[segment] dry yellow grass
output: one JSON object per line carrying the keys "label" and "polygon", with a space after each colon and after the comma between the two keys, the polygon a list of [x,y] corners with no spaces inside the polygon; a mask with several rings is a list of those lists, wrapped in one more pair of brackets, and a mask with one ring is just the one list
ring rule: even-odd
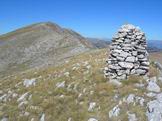
{"label": "dry yellow grass", "polygon": [[[6,89],[14,90],[14,92],[20,95],[24,94],[26,92],[30,92],[32,95],[32,97],[22,111],[30,112],[30,116],[22,116],[18,115],[22,112],[18,107],[17,98],[10,101],[5,104],[1,104],[0,118],[5,115],[9,116],[9,120],[14,121],[27,121],[33,118],[37,121],[39,120],[41,114],[45,113],[46,117],[44,118],[48,121],[67,121],[71,117],[73,121],[87,121],[90,117],[94,117],[100,121],[108,121],[108,113],[114,106],[118,104],[118,101],[115,102],[113,99],[115,94],[119,94],[121,98],[128,95],[128,94],[133,93],[137,95],[142,96],[144,91],[143,89],[134,90],[134,84],[139,83],[140,77],[132,76],[124,82],[122,87],[116,87],[109,83],[104,77],[103,73],[103,69],[106,63],[105,62],[107,55],[107,49],[102,50],[94,50],[74,57],[68,62],[63,65],[56,67],[51,67],[39,69],[29,70],[25,72],[14,75],[10,77],[6,78],[0,80],[1,83],[0,88],[2,90],[7,91]],[[144,121],[146,116],[145,115],[142,107],[136,107],[130,106],[128,109],[137,114],[137,117],[141,117],[139,121]],[[127,117],[126,113],[129,105],[124,104],[121,108],[121,113],[119,117],[112,119],[114,121],[121,119],[122,121],[126,121]],[[22,83],[24,79],[30,79],[35,77],[37,81],[35,86],[32,86],[28,88],[25,88]],[[96,102],[97,106],[95,108],[93,112],[88,112],[89,102]],[[56,88],[56,83],[65,81],[65,88]],[[151,75],[154,75],[154,67],[151,67]],[[19,83],[20,83],[19,87],[17,88],[14,86]],[[69,76],[66,76],[65,72],[69,72]],[[68,88],[69,85],[71,85],[69,89]],[[59,96],[63,95],[63,97]]]}

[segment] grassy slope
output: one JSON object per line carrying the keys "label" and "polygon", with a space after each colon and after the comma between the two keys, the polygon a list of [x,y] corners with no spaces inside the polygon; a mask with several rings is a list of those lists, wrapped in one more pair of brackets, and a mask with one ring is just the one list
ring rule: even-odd
{"label": "grassy slope", "polygon": [[150,54],[150,59],[154,61],[160,61],[158,62],[162,63],[162,52],[155,52]]}
{"label": "grassy slope", "polygon": [[[0,117],[7,115],[11,121],[27,121],[33,118],[37,121],[40,117],[41,113],[45,113],[45,117],[47,121],[67,121],[70,116],[73,121],[87,121],[90,117],[94,117],[100,121],[108,121],[108,112],[118,103],[113,100],[114,95],[118,93],[122,97],[126,96],[131,93],[139,95],[143,95],[144,90],[142,89],[135,90],[134,83],[138,82],[139,78],[131,78],[131,83],[125,82],[123,86],[119,88],[107,83],[107,80],[103,76],[103,69],[105,65],[105,61],[107,56],[107,52],[104,48],[104,50],[94,50],[90,52],[82,54],[73,58],[68,62],[62,66],[36,70],[32,70],[9,77],[5,78],[1,80],[0,89],[6,92],[10,90],[20,95],[19,97],[26,92],[29,92],[32,96],[27,105],[23,107],[23,109],[18,108],[17,98],[13,99],[5,104],[6,103],[1,103],[0,109]],[[140,121],[146,120],[145,114],[144,112],[145,108],[137,105],[135,109],[132,105],[125,104],[121,106],[121,112],[120,117],[111,120],[115,121],[119,119],[123,121],[127,121],[127,117],[126,113],[128,109],[136,114]],[[30,79],[35,77],[37,81],[35,86],[27,87],[29,88],[24,87],[22,83],[24,79]],[[96,102],[97,104],[93,112],[88,112],[89,102]],[[56,88],[57,82],[62,82],[65,81],[65,88]],[[24,111],[31,113],[29,116],[20,116],[19,114]],[[69,71],[69,76],[65,74]],[[152,76],[156,73],[153,71]],[[20,84],[16,87],[15,86],[16,84]],[[63,95],[63,97],[59,96]],[[35,108],[32,107],[35,106]]]}

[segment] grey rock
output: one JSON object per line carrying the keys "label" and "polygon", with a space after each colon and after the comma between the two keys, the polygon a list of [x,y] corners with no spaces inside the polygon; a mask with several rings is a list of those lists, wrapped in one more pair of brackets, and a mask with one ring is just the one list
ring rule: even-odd
{"label": "grey rock", "polygon": [[113,109],[109,111],[109,118],[115,117],[119,116],[120,112],[120,109],[118,105],[116,105]]}
{"label": "grey rock", "polygon": [[118,56],[117,55],[117,60],[124,61],[125,59],[125,58]]}
{"label": "grey rock", "polygon": [[136,103],[138,103],[142,106],[144,106],[145,99],[143,97],[137,96],[135,97]]}
{"label": "grey rock", "polygon": [[72,120],[71,116],[69,119],[68,117],[68,121],[72,121]]}
{"label": "grey rock", "polygon": [[124,70],[121,70],[117,71],[117,73],[118,76],[124,75],[122,74],[126,71]]}
{"label": "grey rock", "polygon": [[133,51],[132,54],[133,56],[137,56],[137,51]]}
{"label": "grey rock", "polygon": [[122,80],[126,79],[127,75],[126,77],[126,74],[121,74],[123,75],[117,76],[117,79]]}
{"label": "grey rock", "polygon": [[23,106],[28,104],[28,101],[23,101],[18,104],[18,108],[21,109],[23,108]]}
{"label": "grey rock", "polygon": [[141,66],[143,65],[139,66],[139,69],[148,70],[149,70],[149,66]]}
{"label": "grey rock", "polygon": [[134,64],[133,63],[125,62],[119,62],[119,65],[123,68],[128,68],[129,69],[133,68]]}
{"label": "grey rock", "polygon": [[4,117],[0,120],[3,121],[9,121],[9,118],[8,117]]}
{"label": "grey rock", "polygon": [[122,51],[123,50],[116,49],[112,51],[115,53],[121,53]]}
{"label": "grey rock", "polygon": [[122,51],[119,56],[125,58],[129,56],[131,56],[131,54],[127,52]]}
{"label": "grey rock", "polygon": [[126,100],[127,104],[134,103],[135,95],[133,94],[129,94],[129,95]]}
{"label": "grey rock", "polygon": [[135,62],[137,60],[136,57],[132,56],[131,57],[127,57],[125,61],[130,62]]}
{"label": "grey rock", "polygon": [[136,73],[136,71],[137,70],[133,69],[130,71],[130,75],[131,73],[132,75]]}
{"label": "grey rock", "polygon": [[158,94],[151,92],[150,92],[146,94],[146,96],[150,97],[154,97]]}
{"label": "grey rock", "polygon": [[89,105],[88,111],[90,112],[94,111],[94,109],[96,106],[96,102],[90,102]]}
{"label": "grey rock", "polygon": [[162,84],[162,77],[158,77],[158,79]]}
{"label": "grey rock", "polygon": [[141,69],[136,69],[135,72],[136,70],[136,74],[143,75],[148,71]]}
{"label": "grey rock", "polygon": [[0,102],[5,101],[6,103],[7,99],[7,94],[3,94],[0,98]]}
{"label": "grey rock", "polygon": [[64,88],[65,86],[65,81],[61,82],[58,82],[56,85],[57,88]]}
{"label": "grey rock", "polygon": [[140,88],[144,88],[145,85],[142,83],[137,83],[136,82],[135,87]]}
{"label": "grey rock", "polygon": [[28,112],[24,112],[24,116],[29,116],[31,114]]}
{"label": "grey rock", "polygon": [[121,68],[120,66],[116,65],[110,65],[109,68],[117,70]]}
{"label": "grey rock", "polygon": [[141,54],[137,56],[139,57],[137,58],[141,58],[140,59],[145,57],[145,56]]}
{"label": "grey rock", "polygon": [[161,93],[157,95],[155,100],[148,102],[147,106],[147,110],[146,115],[147,115],[148,121],[162,121],[162,93]]}
{"label": "grey rock", "polygon": [[138,120],[135,114],[132,114],[128,113],[128,121],[138,121]]}
{"label": "grey rock", "polygon": [[89,118],[88,121],[99,121],[97,119],[93,118]]}
{"label": "grey rock", "polygon": [[148,62],[142,62],[141,65],[148,66],[149,66],[150,63]]}
{"label": "grey rock", "polygon": [[29,92],[27,92],[25,93],[18,98],[17,101],[17,102],[21,102],[27,100],[25,99],[29,96]]}
{"label": "grey rock", "polygon": [[110,79],[109,82],[110,83],[116,86],[122,86],[122,84],[119,80],[115,79]]}
{"label": "grey rock", "polygon": [[160,88],[156,83],[155,81],[149,81],[148,83],[147,90],[153,92],[160,92]]}
{"label": "grey rock", "polygon": [[32,79],[25,79],[23,83],[24,86],[27,87],[31,86],[36,84],[36,79],[34,78]]}
{"label": "grey rock", "polygon": [[40,120],[38,121],[45,121],[45,116],[44,112],[41,116]]}
{"label": "grey rock", "polygon": [[162,64],[158,62],[154,62],[154,63],[159,70],[162,71]]}

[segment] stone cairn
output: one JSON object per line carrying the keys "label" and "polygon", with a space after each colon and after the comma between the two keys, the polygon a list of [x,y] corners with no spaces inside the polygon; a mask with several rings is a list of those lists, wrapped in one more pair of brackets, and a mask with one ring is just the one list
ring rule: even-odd
{"label": "stone cairn", "polygon": [[119,80],[128,79],[126,78],[130,75],[146,75],[148,72],[149,68],[148,53],[146,49],[146,47],[147,47],[145,34],[141,31],[139,27],[136,27],[130,24],[126,24],[121,27],[116,35],[113,37],[111,46],[110,47],[110,54],[108,60],[106,61],[108,65],[109,66],[105,67],[105,71],[104,72],[106,77],[107,77],[110,79],[115,79]]}

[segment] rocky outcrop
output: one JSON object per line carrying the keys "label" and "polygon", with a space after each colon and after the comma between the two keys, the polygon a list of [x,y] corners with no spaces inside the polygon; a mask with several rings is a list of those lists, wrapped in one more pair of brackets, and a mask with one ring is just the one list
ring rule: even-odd
{"label": "rocky outcrop", "polygon": [[148,57],[148,53],[146,49],[147,45],[146,43],[146,39],[145,35],[139,28],[129,24],[127,24],[122,26],[112,40],[112,43],[110,47],[110,53],[109,57],[107,61],[108,67],[105,68],[105,76],[110,78],[113,79],[120,79],[118,80],[126,79],[129,75],[133,74],[138,75],[146,75],[148,71],[149,67]]}

